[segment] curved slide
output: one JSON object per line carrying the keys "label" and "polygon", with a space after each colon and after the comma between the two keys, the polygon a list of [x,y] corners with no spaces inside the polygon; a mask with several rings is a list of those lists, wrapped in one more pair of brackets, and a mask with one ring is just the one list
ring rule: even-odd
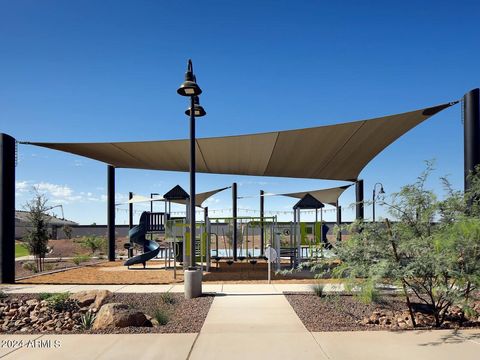
{"label": "curved slide", "polygon": [[130,266],[136,264],[141,264],[145,267],[147,261],[152,259],[156,257],[160,250],[160,246],[157,242],[150,240],[146,240],[147,224],[147,218],[148,214],[147,212],[143,212],[140,218],[139,225],[136,226],[129,230],[129,237],[130,241],[141,246],[143,245],[143,254],[137,255],[128,259],[124,264],[126,266]]}

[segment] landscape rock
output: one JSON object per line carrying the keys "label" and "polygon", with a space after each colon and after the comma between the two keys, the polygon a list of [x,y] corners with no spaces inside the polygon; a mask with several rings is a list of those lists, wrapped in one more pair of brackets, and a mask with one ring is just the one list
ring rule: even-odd
{"label": "landscape rock", "polygon": [[110,328],[120,328],[133,326],[134,327],[139,327],[143,326],[151,328],[152,324],[142,312],[130,308],[126,305],[119,303],[110,303],[102,306],[98,312],[92,328],[95,330]]}
{"label": "landscape rock", "polygon": [[111,292],[107,290],[89,290],[87,291],[83,291],[75,293],[70,296],[70,299],[77,301],[79,306],[83,308],[89,306],[90,308],[94,308],[99,309],[103,304],[107,297],[111,295]]}

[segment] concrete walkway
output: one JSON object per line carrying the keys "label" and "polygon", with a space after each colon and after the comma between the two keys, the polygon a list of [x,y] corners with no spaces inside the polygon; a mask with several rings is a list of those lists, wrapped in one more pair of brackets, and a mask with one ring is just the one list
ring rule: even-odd
{"label": "concrete walkway", "polygon": [[[282,293],[286,289],[290,291],[309,290],[308,285],[282,284],[207,284],[204,290],[217,292],[201,332],[197,334],[65,335],[0,335],[0,356],[9,359],[103,359],[122,358],[139,360],[145,359],[320,359],[342,360],[347,359],[427,359],[438,360],[459,358],[463,360],[478,359],[480,350],[480,330],[452,331],[453,330],[391,332],[385,331],[355,332],[309,332],[303,325]],[[148,292],[181,291],[184,285],[11,285],[0,287],[4,291],[11,293],[33,292],[77,291],[96,288],[102,288],[117,292]]]}
{"label": "concrete walkway", "polygon": [[313,336],[308,332],[294,312],[285,297],[281,294],[263,294],[228,294],[216,297],[191,353],[190,359],[270,359],[327,359]]}

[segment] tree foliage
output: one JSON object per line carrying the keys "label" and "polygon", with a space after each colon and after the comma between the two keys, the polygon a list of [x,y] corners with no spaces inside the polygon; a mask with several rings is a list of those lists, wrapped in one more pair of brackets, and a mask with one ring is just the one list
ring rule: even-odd
{"label": "tree foliage", "polygon": [[[450,307],[455,304],[468,310],[472,292],[480,286],[480,183],[479,176],[472,174],[468,177],[472,188],[466,193],[453,190],[446,177],[441,179],[445,188],[446,195],[442,200],[430,189],[426,185],[432,170],[432,164],[427,162],[427,168],[418,178],[414,184],[404,186],[398,193],[392,195],[391,200],[382,202],[393,220],[374,223],[356,222],[349,227],[351,238],[336,245],[335,250],[341,263],[333,272],[335,276],[348,278],[355,284],[361,288],[369,289],[381,282],[397,284],[402,288],[411,317],[412,323],[415,327],[414,309],[411,300],[413,294],[430,309],[435,318],[436,326],[441,326]],[[316,269],[321,269],[322,265],[317,265]]]}
{"label": "tree foliage", "polygon": [[25,207],[28,212],[28,218],[31,228],[27,233],[25,239],[30,254],[34,255],[37,270],[43,272],[45,255],[47,254],[48,249],[49,232],[48,234],[49,217],[47,214],[49,207],[47,206],[48,200],[46,196],[38,192],[38,190],[34,189],[34,195],[33,199],[26,203]]}

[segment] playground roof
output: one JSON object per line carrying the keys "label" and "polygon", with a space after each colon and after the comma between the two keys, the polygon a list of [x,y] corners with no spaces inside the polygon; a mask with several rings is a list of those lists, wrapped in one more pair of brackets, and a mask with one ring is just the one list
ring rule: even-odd
{"label": "playground roof", "polygon": [[[455,103],[444,104],[404,113],[365,120],[303,129],[244,135],[196,139],[197,172],[208,173],[303,178],[344,180],[351,181],[356,180],[362,169],[381,151],[405,133],[431,116],[449,107]],[[189,140],[90,143],[54,143],[34,142],[30,144],[67,152],[90,158],[121,168],[131,168],[189,172]]]}
{"label": "playground roof", "polygon": [[338,199],[344,191],[354,184],[350,184],[348,185],[332,188],[316,190],[300,192],[281,194],[279,195],[292,197],[302,199],[305,195],[309,194],[314,198],[322,203],[331,205],[335,206]]}
{"label": "playground roof", "polygon": [[293,206],[293,209],[319,209],[324,207],[324,204],[315,198],[311,195],[307,193]]}

